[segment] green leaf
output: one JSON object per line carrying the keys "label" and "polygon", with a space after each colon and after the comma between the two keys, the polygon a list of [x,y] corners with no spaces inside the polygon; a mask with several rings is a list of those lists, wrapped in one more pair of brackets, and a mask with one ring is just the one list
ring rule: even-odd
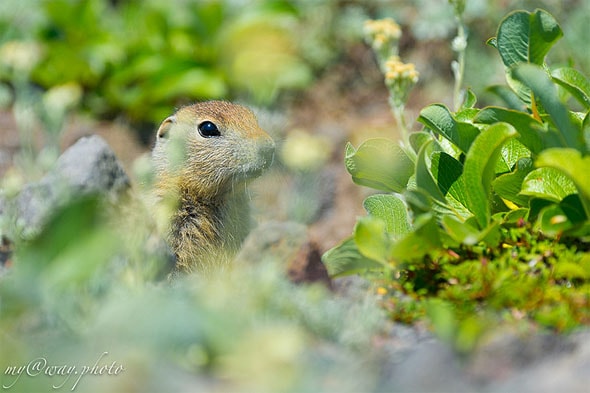
{"label": "green leaf", "polygon": [[428,166],[428,153],[431,149],[432,143],[428,143],[423,145],[418,154],[416,162],[416,186],[420,189],[424,190],[430,197],[442,203],[446,203],[446,200],[438,185],[434,180]]}
{"label": "green leaf", "polygon": [[442,221],[442,225],[445,231],[444,233],[457,242],[465,245],[472,246],[482,242],[491,247],[497,247],[501,238],[499,220],[498,222],[494,221],[484,229],[480,230],[476,227],[477,223],[475,220],[469,220],[462,222],[448,215],[443,217]]}
{"label": "green leaf", "polygon": [[514,91],[508,87],[504,85],[494,85],[487,88],[487,91],[495,95],[501,99],[506,104],[509,109],[521,111],[526,109],[524,103],[520,99],[518,95],[516,95]]}
{"label": "green leaf", "polygon": [[556,20],[550,14],[545,11],[537,9],[533,14],[525,11],[515,11],[504,18],[500,24],[497,34],[495,43],[503,62],[507,68],[519,63],[532,63],[540,65],[544,64],[544,58],[552,46],[562,37],[563,33]]}
{"label": "green leaf", "polygon": [[505,122],[511,124],[514,128],[518,130],[519,135],[518,140],[533,153],[537,154],[545,148],[552,147],[559,147],[559,141],[553,133],[549,134],[542,123],[530,115],[520,111],[506,109],[499,107],[486,107],[478,113],[473,122],[491,125],[498,122]]}
{"label": "green leaf", "polygon": [[329,250],[322,256],[322,260],[330,276],[337,277],[365,272],[368,270],[376,270],[384,268],[381,264],[362,255],[358,249],[353,238],[349,238],[337,246]]}
{"label": "green leaf", "polygon": [[516,130],[510,125],[506,123],[497,123],[485,129],[475,140],[471,148],[466,156],[463,174],[466,184],[467,200],[469,203],[469,209],[475,216],[480,228],[485,228],[489,223],[491,212],[491,197],[490,193],[492,180],[494,179],[496,163],[500,156],[502,147],[509,139],[517,136]]}
{"label": "green leaf", "polygon": [[385,221],[379,218],[371,216],[359,218],[354,229],[354,241],[360,253],[364,256],[380,263],[385,267],[388,267],[389,259],[392,245],[392,241],[388,235],[387,230],[387,225]]}
{"label": "green leaf", "polygon": [[414,132],[409,135],[409,138],[410,144],[415,153],[419,153],[420,150],[423,145],[428,142],[434,140],[432,134],[431,134],[427,132]]}
{"label": "green leaf", "polygon": [[466,218],[472,215],[468,208],[466,186],[463,175],[463,165],[453,157],[444,152],[433,152],[431,159],[431,172],[439,188],[445,197],[448,204],[459,217]]}
{"label": "green leaf", "polygon": [[563,67],[555,70],[552,73],[553,80],[566,90],[587,109],[590,109],[590,83],[584,75],[575,69],[567,67]]}
{"label": "green leaf", "polygon": [[564,213],[573,224],[582,224],[586,221],[588,217],[584,211],[584,207],[580,199],[579,194],[570,194],[563,199],[559,204]]}
{"label": "green leaf", "polygon": [[501,152],[501,156],[496,166],[496,173],[504,173],[512,171],[513,167],[515,166],[519,159],[526,158],[531,156],[530,150],[526,148],[523,144],[519,142],[517,138],[509,140],[502,148]]}
{"label": "green leaf", "polygon": [[511,74],[513,78],[520,81],[531,89],[535,97],[541,104],[550,116],[560,132],[560,136],[562,140],[562,146],[575,148],[581,150],[585,149],[585,146],[581,130],[578,130],[572,121],[566,108],[559,99],[556,87],[547,74],[541,67],[530,64],[522,64],[511,69]]}
{"label": "green leaf", "polygon": [[386,231],[395,239],[404,235],[411,231],[411,225],[410,225],[406,206],[402,200],[395,196],[380,194],[371,196],[365,199],[364,203],[364,207],[370,215],[382,219],[386,225]]}
{"label": "green leaf", "polygon": [[391,140],[383,138],[368,139],[356,150],[350,143],[346,145],[345,160],[346,168],[352,176],[354,183],[389,192],[402,192],[405,188],[409,179],[412,175],[414,171],[414,164],[397,143]]}
{"label": "green leaf", "polygon": [[584,156],[578,151],[574,149],[564,148],[553,148],[543,152],[536,161],[536,165],[542,167],[546,166],[560,170],[570,178],[574,183],[578,191],[587,216],[590,217],[590,177],[588,173],[590,166],[590,156]]}
{"label": "green leaf", "polygon": [[474,108],[476,103],[477,103],[477,98],[475,94],[471,89],[467,89],[462,107],[463,109],[470,108]]}
{"label": "green leaf", "polygon": [[573,227],[573,223],[569,219],[561,207],[557,204],[553,204],[541,210],[536,224],[539,230],[541,230],[545,235],[554,237],[559,235]]}
{"label": "green leaf", "polygon": [[533,169],[533,162],[531,158],[522,158],[517,163],[513,172],[498,177],[493,181],[492,185],[494,192],[504,200],[517,205],[523,206],[527,206],[529,198],[518,194],[520,194],[523,182],[528,173]]}
{"label": "green leaf", "polygon": [[571,179],[558,169],[547,167],[543,167],[534,170],[527,175],[523,181],[521,194],[533,197],[542,198],[559,203],[562,200],[567,196],[577,192],[575,185]]}
{"label": "green leaf", "polygon": [[418,121],[425,125],[436,133],[444,137],[454,144],[465,153],[469,150],[469,148],[479,133],[479,129],[470,123],[459,122],[455,120],[448,108],[440,104],[435,104],[423,108],[418,119]]}
{"label": "green leaf", "polygon": [[391,256],[393,259],[410,261],[411,260],[419,259],[426,255],[431,251],[442,246],[439,230],[439,226],[435,216],[427,213],[416,218],[414,224],[414,230],[404,237],[395,242],[391,251]]}
{"label": "green leaf", "polygon": [[443,227],[448,235],[453,239],[460,243],[467,245],[473,245],[477,244],[480,240],[481,231],[465,222],[460,221],[449,215],[443,217],[442,222]]}

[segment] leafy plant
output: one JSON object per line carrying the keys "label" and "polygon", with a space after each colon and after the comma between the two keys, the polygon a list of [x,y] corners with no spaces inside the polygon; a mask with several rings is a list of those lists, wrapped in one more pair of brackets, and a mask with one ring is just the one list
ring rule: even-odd
{"label": "leafy plant", "polygon": [[[589,237],[590,233],[590,184],[586,173],[590,168],[590,84],[582,73],[570,67],[550,68],[545,56],[563,34],[558,22],[548,12],[537,10],[533,12],[519,11],[507,15],[501,22],[496,36],[487,43],[496,48],[505,66],[507,85],[492,88],[506,103],[506,107],[492,106],[477,109],[475,93],[467,91],[461,106],[455,112],[440,104],[430,105],[421,110],[418,120],[425,128],[412,134],[400,146],[389,140],[369,140],[355,148],[349,144],[346,149],[346,166],[355,183],[390,193],[371,196],[364,202],[368,215],[358,220],[352,237],[324,255],[324,262],[333,276],[362,272],[379,284],[394,319],[409,322],[426,314],[436,323],[440,314],[472,323],[473,312],[489,318],[488,310],[516,310],[547,326],[562,330],[590,321],[588,313],[579,310],[590,305]],[[449,312],[444,304],[453,304]]]}
{"label": "leafy plant", "polygon": [[[24,48],[33,46],[35,58],[24,62],[28,69],[26,81],[46,89],[58,86],[75,86],[83,92],[82,106],[91,110],[94,116],[113,117],[122,113],[134,123],[156,123],[170,114],[170,108],[190,100],[223,98],[241,96],[259,103],[270,103],[281,90],[305,87],[311,80],[311,68],[300,55],[294,36],[299,23],[297,9],[286,2],[262,2],[237,12],[229,1],[204,1],[196,2],[174,1],[164,4],[158,1],[135,1],[111,2],[104,0],[76,1],[58,0],[34,4],[34,16],[24,17],[29,11],[14,5],[7,22],[0,16],[0,27],[7,23],[11,26],[0,38],[3,58],[0,62],[0,81],[16,85],[23,71],[15,68],[4,54],[19,46],[21,53],[12,53],[18,58],[27,57]],[[19,26],[12,26],[13,19],[27,19],[20,32]]]}

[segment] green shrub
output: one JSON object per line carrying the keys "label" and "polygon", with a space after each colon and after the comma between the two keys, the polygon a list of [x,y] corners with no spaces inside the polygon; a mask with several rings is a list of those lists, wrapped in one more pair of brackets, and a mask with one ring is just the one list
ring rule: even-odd
{"label": "green shrub", "polygon": [[477,108],[475,93],[466,91],[462,104],[454,111],[441,104],[430,105],[421,110],[418,120],[425,127],[420,131],[406,135],[401,145],[387,139],[369,140],[355,148],[349,144],[346,149],[346,166],[355,183],[388,193],[370,196],[363,204],[369,215],[358,220],[352,238],[326,253],[324,261],[333,277],[357,272],[368,276],[377,284],[394,319],[409,322],[428,314],[437,327],[441,320],[461,320],[453,329],[453,338],[464,337],[457,343],[469,348],[471,340],[462,336],[461,329],[467,329],[477,336],[488,319],[511,315],[526,316],[544,325],[560,330],[590,323],[590,243],[590,183],[586,173],[590,168],[590,83],[582,73],[570,67],[551,68],[546,62],[546,55],[563,34],[555,18],[543,10],[514,12],[505,17],[489,44],[496,48],[504,64],[508,86],[496,86],[490,89],[506,100],[506,107]]}

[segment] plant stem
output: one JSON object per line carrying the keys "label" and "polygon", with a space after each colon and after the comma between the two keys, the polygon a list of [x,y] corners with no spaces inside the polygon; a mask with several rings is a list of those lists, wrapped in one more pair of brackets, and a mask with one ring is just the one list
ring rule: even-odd
{"label": "plant stem", "polygon": [[462,17],[458,15],[457,18],[458,29],[457,36],[455,39],[455,44],[453,49],[458,53],[457,61],[453,65],[453,69],[455,81],[454,88],[454,109],[457,111],[462,103],[463,98],[462,89],[465,65],[465,55],[467,43],[467,38]]}
{"label": "plant stem", "polygon": [[401,146],[408,156],[414,162],[416,157],[415,153],[411,147],[409,140],[409,133],[405,119],[404,112],[404,105],[396,105],[390,101],[390,106],[395,119],[399,129],[401,133],[401,137],[402,141]]}

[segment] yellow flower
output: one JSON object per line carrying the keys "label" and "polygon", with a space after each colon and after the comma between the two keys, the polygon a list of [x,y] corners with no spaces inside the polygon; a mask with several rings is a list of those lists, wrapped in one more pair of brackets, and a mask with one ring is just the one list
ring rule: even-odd
{"label": "yellow flower", "polygon": [[364,27],[364,32],[366,37],[372,41],[375,41],[377,37],[382,43],[390,41],[398,41],[401,36],[401,28],[393,19],[389,18],[386,18],[378,20],[369,20],[365,22]]}
{"label": "yellow flower", "polygon": [[364,23],[364,33],[366,41],[369,43],[375,52],[380,62],[397,53],[397,46],[402,33],[400,26],[391,18],[384,18],[386,19],[374,20],[369,20]]}
{"label": "yellow flower", "polygon": [[413,84],[417,83],[419,77],[419,73],[415,68],[414,64],[410,63],[404,63],[396,56],[392,56],[385,64],[385,79],[388,86],[395,83],[399,83],[401,81],[408,81]]}
{"label": "yellow flower", "polygon": [[384,66],[385,82],[389,90],[391,103],[396,107],[400,107],[404,105],[406,101],[411,88],[418,82],[419,74],[413,63],[404,63],[396,56],[392,56],[386,61]]}

